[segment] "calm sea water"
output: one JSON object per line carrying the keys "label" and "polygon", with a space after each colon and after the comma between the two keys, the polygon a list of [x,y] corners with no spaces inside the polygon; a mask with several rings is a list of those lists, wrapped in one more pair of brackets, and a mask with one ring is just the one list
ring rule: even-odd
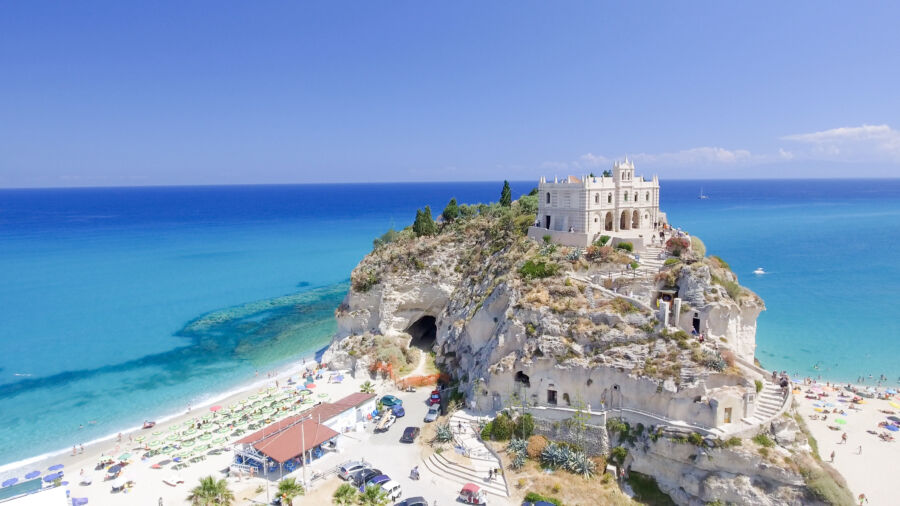
{"label": "calm sea water", "polygon": [[[253,380],[255,371],[264,372],[324,347],[334,330],[333,311],[345,293],[349,272],[371,248],[371,240],[390,226],[403,227],[411,222],[416,208],[430,203],[436,215],[451,196],[468,203],[498,199],[499,183],[431,184],[313,185],[283,186],[41,190],[0,190],[0,465],[96,439],[176,411]],[[895,252],[900,245],[900,181],[663,181],[662,202],[671,222],[703,238],[709,251],[728,260],[744,284],[764,297],[769,308],[759,319],[758,356],[765,366],[844,380],[885,373],[895,381],[900,373],[900,325],[892,314],[891,296],[900,282]],[[514,196],[529,191],[533,182],[512,183]],[[755,277],[751,272],[762,265],[770,274]],[[696,199],[701,185],[709,200]]]}

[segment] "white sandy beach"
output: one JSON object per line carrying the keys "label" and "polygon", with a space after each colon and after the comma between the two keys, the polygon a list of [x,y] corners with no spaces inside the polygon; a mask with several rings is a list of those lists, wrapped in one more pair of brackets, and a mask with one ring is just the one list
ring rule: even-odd
{"label": "white sandy beach", "polygon": [[[900,400],[895,396],[890,400],[864,398],[862,405],[851,403],[852,393],[845,390],[843,385],[835,389],[819,382],[820,388],[813,389],[808,385],[803,386],[801,393],[794,395],[799,406],[798,410],[818,443],[819,453],[824,461],[829,462],[831,454],[835,454],[833,465],[845,477],[854,496],[865,494],[871,505],[889,505],[898,504],[897,489],[894,480],[900,458],[900,441],[889,442],[882,441],[877,434],[887,433],[900,437],[900,432],[892,432],[877,426],[881,422],[889,422],[887,416],[900,416],[900,409],[890,404],[900,405]],[[820,400],[808,399],[806,395],[815,395],[820,392],[826,395]],[[847,433],[847,443],[842,443],[842,433]],[[840,392],[846,393],[851,397],[839,397]],[[832,430],[828,426],[837,426],[840,430]],[[860,410],[850,409],[851,404]],[[826,421],[820,418],[827,414]],[[879,391],[886,391],[883,386]],[[843,425],[838,420],[846,421]]]}
{"label": "white sandy beach", "polygon": [[[200,453],[204,459],[190,464],[185,468],[173,470],[174,462],[157,468],[151,467],[161,461],[170,460],[171,454],[142,458],[147,451],[147,443],[154,440],[165,440],[170,434],[181,433],[189,420],[201,421],[203,416],[212,415],[212,421],[231,406],[254,401],[248,398],[276,392],[276,380],[280,388],[277,393],[296,391],[296,384],[288,386],[288,379],[300,380],[298,373],[304,370],[311,362],[298,362],[285,371],[252,383],[232,395],[191,409],[152,428],[123,433],[121,443],[115,438],[84,446],[83,453],[59,455],[29,464],[11,473],[20,478],[30,471],[39,470],[46,476],[50,465],[63,464],[64,478],[71,497],[88,498],[88,504],[132,505],[163,504],[184,504],[191,488],[198,484],[200,477],[212,475],[218,479],[225,477],[224,472],[232,462],[233,455],[229,444],[241,437],[229,434],[215,436],[227,439]],[[130,463],[124,467],[120,479],[133,481],[135,486],[124,493],[111,493],[112,480],[108,480],[106,470],[95,468],[103,455],[115,458],[127,453],[131,454]],[[318,380],[311,398],[315,401],[333,401],[358,390],[361,382],[347,375],[342,383],[329,383],[327,371],[324,379]],[[229,486],[238,499],[237,504],[248,504],[250,498],[259,495],[256,490],[266,482],[264,477],[248,478],[228,477]],[[162,482],[176,476],[184,482],[172,487]],[[209,410],[212,405],[221,406],[224,411],[214,414]],[[90,476],[93,484],[81,485],[82,476]],[[288,413],[276,415],[280,419]]]}

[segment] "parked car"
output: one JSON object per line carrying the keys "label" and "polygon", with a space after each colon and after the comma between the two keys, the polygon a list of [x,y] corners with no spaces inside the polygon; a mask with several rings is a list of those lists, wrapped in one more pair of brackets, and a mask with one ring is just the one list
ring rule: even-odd
{"label": "parked car", "polygon": [[349,480],[357,471],[363,470],[369,467],[365,462],[361,461],[347,461],[340,465],[338,471],[338,475],[341,479],[345,480]]}
{"label": "parked car", "polygon": [[440,404],[441,397],[440,392],[440,391],[436,389],[431,392],[428,403],[430,405]]}
{"label": "parked car", "polygon": [[466,483],[461,490],[459,494],[459,500],[467,504],[473,504],[482,505],[487,504],[486,499],[486,492],[476,485],[472,483]]}
{"label": "parked car", "polygon": [[395,506],[428,506],[431,504],[425,498],[420,496],[415,496],[417,497],[408,498],[402,501],[395,504]]}
{"label": "parked car", "polygon": [[400,437],[400,442],[405,443],[413,443],[418,436],[420,432],[419,428],[414,426],[410,426],[405,428],[401,438]]}
{"label": "parked car", "polygon": [[437,405],[430,406],[424,420],[427,424],[436,420],[440,414],[440,407],[441,406]]}
{"label": "parked car", "polygon": [[400,498],[402,494],[400,484],[391,480],[381,484],[381,488],[385,491],[390,501],[394,501]]}
{"label": "parked car", "polygon": [[354,486],[360,487],[366,483],[369,480],[377,476],[382,474],[381,470],[372,468],[368,468],[357,472],[353,476],[351,480]]}
{"label": "parked car", "polygon": [[378,422],[375,428],[375,432],[383,432],[388,430],[393,424],[396,420],[396,416],[393,415],[390,411],[386,411]]}
{"label": "parked car", "polygon": [[399,418],[405,416],[405,411],[402,405],[402,404],[398,405],[394,405],[391,410],[394,415],[395,416]]}
{"label": "parked car", "polygon": [[381,400],[382,405],[386,407],[391,407],[397,405],[401,405],[403,401],[394,396],[390,395],[385,395]]}
{"label": "parked car", "polygon": [[378,486],[391,480],[387,475],[382,474],[373,477],[364,483],[365,484],[358,489],[362,492],[368,487],[373,486]]}

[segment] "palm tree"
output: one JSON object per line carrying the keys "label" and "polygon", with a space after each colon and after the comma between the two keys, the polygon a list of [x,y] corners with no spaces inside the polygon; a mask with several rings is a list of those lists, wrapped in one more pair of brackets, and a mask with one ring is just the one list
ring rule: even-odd
{"label": "palm tree", "polygon": [[305,495],[305,489],[301,484],[297,483],[295,478],[286,478],[279,482],[278,489],[278,495],[282,497],[283,500],[287,502],[288,506],[292,506],[292,501],[294,497]]}
{"label": "palm tree", "polygon": [[333,504],[340,506],[347,506],[356,503],[359,494],[356,488],[348,483],[344,483],[336,490],[333,496]]}
{"label": "palm tree", "polygon": [[375,485],[371,485],[366,487],[363,493],[359,497],[359,503],[364,506],[387,506],[389,502],[389,499],[386,492],[379,486]]}
{"label": "palm tree", "polygon": [[374,393],[375,389],[373,384],[369,381],[365,381],[360,387],[360,389],[361,393],[365,393],[369,394]]}
{"label": "palm tree", "polygon": [[225,479],[216,480],[213,476],[208,476],[200,479],[200,484],[192,490],[187,499],[190,501],[193,506],[202,506],[219,505],[230,506],[234,500],[234,494],[229,490]]}

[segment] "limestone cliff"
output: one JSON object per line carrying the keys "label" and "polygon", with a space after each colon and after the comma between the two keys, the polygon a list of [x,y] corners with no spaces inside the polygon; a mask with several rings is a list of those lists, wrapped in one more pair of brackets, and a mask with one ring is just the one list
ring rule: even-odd
{"label": "limestone cliff", "polygon": [[[756,319],[765,306],[759,297],[740,286],[724,260],[705,256],[701,242],[680,236],[662,248],[640,247],[643,262],[624,245],[596,244],[585,249],[564,247],[525,238],[524,231],[534,220],[525,201],[505,208],[496,205],[465,209],[461,217],[419,237],[409,229],[389,235],[352,271],[350,292],[336,312],[338,332],[324,359],[338,366],[361,369],[374,361],[373,336],[400,336],[433,349],[438,365],[451,376],[471,407],[488,412],[519,404],[561,411],[579,409],[659,428],[675,425],[688,432],[698,431],[711,439],[742,431],[768,430],[756,422],[759,371],[753,371]],[[662,441],[645,442],[631,452],[633,468],[657,476],[661,485],[680,504],[699,504],[720,497],[722,501],[756,504],[799,504],[809,498],[801,475],[775,463],[764,464],[749,452],[715,447],[698,456],[696,448]],[[433,341],[421,339],[421,325],[433,321]],[[691,336],[691,330],[699,328],[706,340]]]}

